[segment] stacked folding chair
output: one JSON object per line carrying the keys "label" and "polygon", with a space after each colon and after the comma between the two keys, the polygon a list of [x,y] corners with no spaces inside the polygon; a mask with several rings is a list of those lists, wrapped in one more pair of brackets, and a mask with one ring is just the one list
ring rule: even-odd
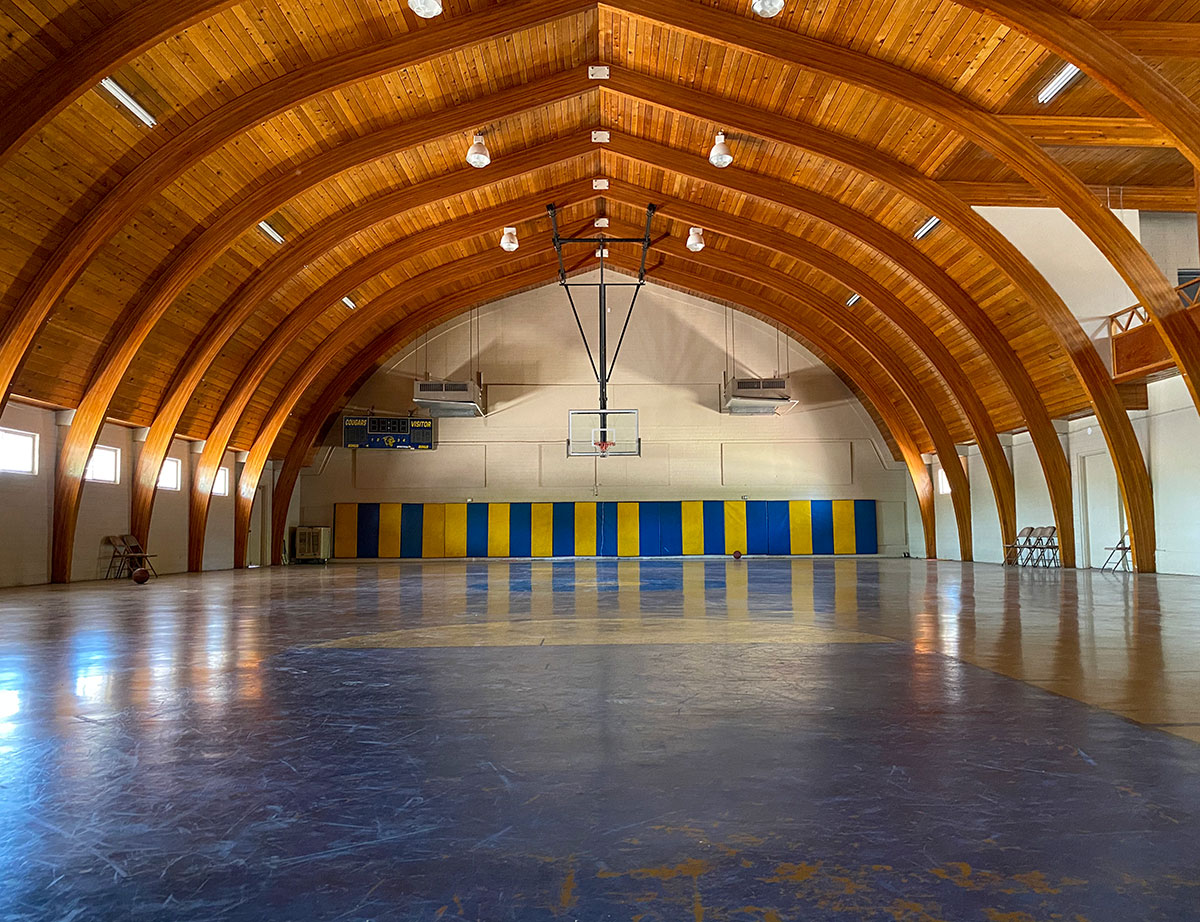
{"label": "stacked folding chair", "polygon": [[1005,545],[1005,565],[1021,565],[1025,554],[1028,548],[1030,538],[1034,530],[1030,525],[1021,529],[1017,535],[1013,544]]}

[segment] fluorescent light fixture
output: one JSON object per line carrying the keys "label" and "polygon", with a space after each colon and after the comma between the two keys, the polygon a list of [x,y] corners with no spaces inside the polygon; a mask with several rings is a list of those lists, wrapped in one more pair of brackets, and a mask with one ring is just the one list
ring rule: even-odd
{"label": "fluorescent light fixture", "polygon": [[261,231],[273,241],[278,244],[282,245],[285,241],[284,237],[277,231],[266,221],[261,221],[258,226]]}
{"label": "fluorescent light fixture", "polygon": [[110,77],[106,77],[101,80],[101,86],[106,90],[122,105],[143,123],[149,127],[155,127],[157,123],[156,119],[143,107],[122,87]]}
{"label": "fluorescent light fixture", "polygon": [[344,305],[351,310],[357,309],[356,303],[348,296],[344,296],[341,300]]}
{"label": "fluorescent light fixture", "polygon": [[515,252],[519,246],[517,235],[516,227],[505,227],[500,242],[500,247],[507,252]]}
{"label": "fluorescent light fixture", "polygon": [[596,228],[607,229],[610,225],[609,219],[606,217],[595,218],[594,225]]}
{"label": "fluorescent light fixture", "polygon": [[429,19],[434,18],[443,12],[443,5],[441,0],[408,0],[408,4],[411,10],[418,16],[425,19]]}
{"label": "fluorescent light fixture", "polygon": [[1073,64],[1067,63],[1062,68],[1040,92],[1037,99],[1040,104],[1045,105],[1049,103],[1061,93],[1080,75],[1081,71]]}
{"label": "fluorescent light fixture", "polygon": [[595,254],[597,258],[609,258],[609,250],[605,247],[596,250]]}
{"label": "fluorescent light fixture", "polygon": [[691,227],[689,230],[689,235],[686,242],[686,246],[689,251],[696,253],[701,252],[705,247],[705,241],[703,235],[703,229],[699,227]]}
{"label": "fluorescent light fixture", "polygon": [[914,234],[914,239],[920,240],[925,238],[935,229],[941,224],[940,218],[934,216],[925,222]]}
{"label": "fluorescent light fixture", "polygon": [[709,160],[712,165],[718,168],[724,168],[730,165],[733,161],[733,156],[727,143],[724,132],[718,132],[715,137],[715,142],[709,154]]}
{"label": "fluorescent light fixture", "polygon": [[751,7],[754,13],[763,18],[772,18],[778,15],[784,8],[786,4],[784,0],[752,0]]}
{"label": "fluorescent light fixture", "polygon": [[472,144],[469,148],[465,158],[467,163],[473,167],[478,168],[483,168],[489,165],[491,161],[490,153],[487,147],[482,134],[476,134]]}
{"label": "fluorescent light fixture", "polygon": [[861,299],[861,295],[855,293],[850,296],[846,303],[846,307],[852,307],[858,303]]}

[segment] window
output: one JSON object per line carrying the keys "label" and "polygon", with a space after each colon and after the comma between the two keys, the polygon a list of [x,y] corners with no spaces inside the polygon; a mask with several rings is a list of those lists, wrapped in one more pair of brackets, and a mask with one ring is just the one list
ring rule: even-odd
{"label": "window", "polygon": [[157,485],[159,489],[177,491],[181,489],[181,461],[174,458],[166,458],[161,469]]}
{"label": "window", "polygon": [[33,475],[37,473],[38,435],[16,430],[0,429],[0,472],[7,472]]}
{"label": "window", "polygon": [[938,468],[937,475],[938,493],[941,495],[947,495],[951,494],[951,487],[947,476],[944,469]]}
{"label": "window", "polygon": [[98,445],[94,449],[85,471],[84,478],[88,481],[117,484],[120,478],[120,449]]}
{"label": "window", "polygon": [[218,470],[215,478],[213,490],[213,494],[217,496],[229,496],[229,468],[223,467]]}

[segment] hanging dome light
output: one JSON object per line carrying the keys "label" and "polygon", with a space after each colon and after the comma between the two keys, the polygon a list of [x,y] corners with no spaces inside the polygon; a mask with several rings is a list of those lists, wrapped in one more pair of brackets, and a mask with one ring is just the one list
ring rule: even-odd
{"label": "hanging dome light", "polygon": [[491,161],[490,154],[486,145],[482,134],[475,134],[473,142],[466,155],[466,162],[470,165],[477,168],[483,168],[489,165]]}
{"label": "hanging dome light", "polygon": [[408,4],[411,10],[418,16],[424,19],[428,19],[435,18],[443,12],[443,5],[441,0],[408,0]]}
{"label": "hanging dome light", "polygon": [[712,165],[718,168],[724,168],[730,165],[733,161],[733,155],[726,141],[724,132],[718,132],[715,137],[715,142],[709,155],[709,160]]}
{"label": "hanging dome light", "polygon": [[752,0],[751,7],[754,13],[763,18],[772,18],[778,15],[784,8],[786,4],[784,0]]}
{"label": "hanging dome light", "polygon": [[515,251],[519,248],[519,243],[515,227],[505,227],[500,242],[500,247],[505,251],[510,253]]}
{"label": "hanging dome light", "polygon": [[703,236],[704,230],[699,227],[690,227],[689,234],[686,244],[687,249],[692,252],[697,253],[703,250],[706,244]]}

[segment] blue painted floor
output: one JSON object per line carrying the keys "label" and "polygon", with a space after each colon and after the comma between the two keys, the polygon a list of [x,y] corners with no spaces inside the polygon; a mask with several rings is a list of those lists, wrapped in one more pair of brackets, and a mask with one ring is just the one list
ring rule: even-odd
{"label": "blue painted floor", "polygon": [[[1081,690],[1138,687],[1142,708],[1166,707],[1186,684],[1171,657],[1195,635],[1195,612],[1170,610],[1197,582],[1093,582],[1091,577],[1014,574],[1000,569],[867,561],[834,568],[784,560],[690,566],[628,562],[571,566],[395,564],[162,579],[141,592],[123,586],[0,593],[0,919],[369,920],[861,920],[1013,922],[1200,919],[1200,745],[1035,685],[1060,681]],[[1147,660],[1158,637],[1158,681],[1146,683]]]}

